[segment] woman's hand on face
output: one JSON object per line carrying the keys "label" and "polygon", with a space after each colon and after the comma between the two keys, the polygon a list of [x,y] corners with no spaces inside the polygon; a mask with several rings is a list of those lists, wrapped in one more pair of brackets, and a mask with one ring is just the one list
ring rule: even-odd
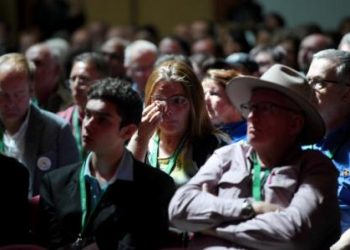
{"label": "woman's hand on face", "polygon": [[138,130],[138,137],[140,137],[144,139],[150,139],[150,138],[154,133],[157,128],[162,121],[162,118],[165,111],[166,105],[164,102],[160,101],[156,101],[144,108],[142,115],[141,123]]}

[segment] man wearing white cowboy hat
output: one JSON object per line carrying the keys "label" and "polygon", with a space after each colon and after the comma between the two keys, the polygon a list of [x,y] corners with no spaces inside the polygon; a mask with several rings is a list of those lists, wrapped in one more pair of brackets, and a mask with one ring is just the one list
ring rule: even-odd
{"label": "man wearing white cowboy hat", "polygon": [[327,249],[336,239],[339,234],[339,215],[336,190],[337,186],[337,173],[331,161],[319,152],[311,150],[302,151],[301,145],[317,142],[324,135],[325,129],[324,123],[318,112],[309,101],[313,96],[305,78],[294,70],[288,67],[276,64],[269,69],[260,79],[252,77],[241,77],[231,80],[227,89],[231,102],[242,109],[242,115],[246,117],[248,125],[247,129],[248,143],[231,144],[215,151],[196,175],[184,186],[177,191],[169,206],[169,216],[173,225],[183,230],[197,232],[190,243],[190,249],[323,249]]}

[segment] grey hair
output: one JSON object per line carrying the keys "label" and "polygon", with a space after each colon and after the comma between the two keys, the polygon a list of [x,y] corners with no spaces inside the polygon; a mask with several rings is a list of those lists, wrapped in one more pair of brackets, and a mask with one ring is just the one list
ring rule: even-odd
{"label": "grey hair", "polygon": [[53,38],[49,39],[44,42],[50,49],[51,53],[55,59],[63,68],[68,59],[70,52],[70,44],[65,40],[61,38]]}
{"label": "grey hair", "polygon": [[350,33],[346,33],[342,38],[339,44],[339,48],[342,44],[346,44],[350,45]]}
{"label": "grey hair", "polygon": [[124,64],[125,66],[129,66],[131,64],[132,58],[134,54],[138,54],[147,52],[151,52],[157,55],[158,54],[158,50],[156,45],[151,42],[144,40],[136,40],[127,46],[125,50],[125,55]]}
{"label": "grey hair", "polygon": [[314,53],[313,59],[326,59],[336,63],[336,75],[339,82],[340,83],[346,85],[350,85],[350,53],[346,51],[343,51],[335,49],[328,49],[317,52],[315,55]]}

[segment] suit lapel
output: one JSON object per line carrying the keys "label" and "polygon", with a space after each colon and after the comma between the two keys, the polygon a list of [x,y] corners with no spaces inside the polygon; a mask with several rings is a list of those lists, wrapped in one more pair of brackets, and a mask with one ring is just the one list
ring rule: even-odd
{"label": "suit lapel", "polygon": [[132,204],[134,188],[133,182],[127,181],[118,180],[110,186],[102,198],[91,220],[90,226],[93,231],[97,230],[100,226],[109,221],[118,224],[120,224],[120,228],[124,230],[123,227],[125,227],[125,221],[127,221],[130,216],[130,212],[134,207]]}
{"label": "suit lapel", "polygon": [[[27,129],[25,137],[25,143],[24,160],[30,173],[30,187],[37,186],[37,182],[42,178],[37,178],[40,176],[36,176],[39,171],[36,171],[37,163],[37,157],[38,153],[39,143],[42,138],[38,137],[43,129],[43,123],[39,115],[39,110],[34,106],[30,104],[30,115]],[[31,191],[34,192],[34,190]]]}

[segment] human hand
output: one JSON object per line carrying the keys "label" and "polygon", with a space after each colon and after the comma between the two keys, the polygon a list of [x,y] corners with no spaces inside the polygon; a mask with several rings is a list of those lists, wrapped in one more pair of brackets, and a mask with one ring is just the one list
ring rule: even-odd
{"label": "human hand", "polygon": [[350,248],[350,229],[347,229],[341,236],[339,240],[334,244],[330,247],[330,250],[349,250]]}
{"label": "human hand", "polygon": [[331,249],[329,250],[350,250],[350,245],[348,243],[339,241],[337,242],[329,248]]}
{"label": "human hand", "polygon": [[266,202],[260,201],[253,201],[252,204],[252,206],[256,214],[262,214],[270,212],[279,211],[283,208],[278,205]]}
{"label": "human hand", "polygon": [[202,186],[202,191],[205,192],[209,193],[208,183],[207,185],[207,183],[203,183]]}
{"label": "human hand", "polygon": [[154,133],[158,126],[162,121],[162,118],[165,111],[165,106],[164,102],[160,101],[156,101],[145,107],[142,113],[141,123],[138,129],[137,135],[138,139],[139,140],[144,141],[148,141]]}

